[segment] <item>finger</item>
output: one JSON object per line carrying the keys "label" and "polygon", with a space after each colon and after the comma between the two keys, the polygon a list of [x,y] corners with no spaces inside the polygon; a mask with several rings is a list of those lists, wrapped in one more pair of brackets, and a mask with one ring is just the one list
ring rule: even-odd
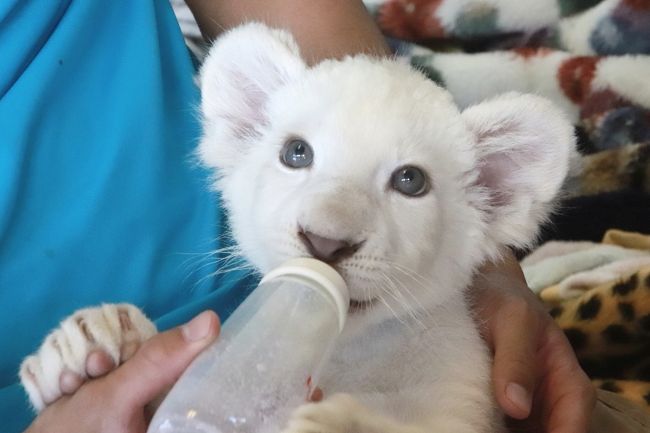
{"label": "finger", "polygon": [[510,416],[517,419],[527,418],[530,413],[532,404],[532,397],[534,392],[538,374],[536,361],[539,336],[540,320],[538,313],[530,308],[524,299],[513,299],[503,308],[498,311],[497,316],[491,325],[492,338],[494,349],[494,363],[492,372],[496,398],[502,409]]}
{"label": "finger", "polygon": [[131,408],[142,408],[175,383],[178,378],[196,356],[217,337],[219,330],[219,320],[214,312],[206,311],[197,316],[185,325],[157,335],[146,341],[130,360],[106,377],[116,389],[113,395],[119,396],[120,402]]}
{"label": "finger", "polygon": [[111,356],[103,350],[94,350],[86,357],[86,372],[89,377],[93,378],[105,375],[106,374],[115,368],[115,363]]}
{"label": "finger", "polygon": [[84,382],[84,378],[78,374],[72,371],[65,369],[61,374],[59,378],[59,386],[62,393],[66,395],[72,394],[78,389],[79,389]]}
{"label": "finger", "polygon": [[307,401],[310,402],[318,402],[322,401],[324,395],[322,389],[318,387],[316,387],[309,395]]}
{"label": "finger", "polygon": [[558,396],[558,399],[546,421],[548,433],[587,433],[590,423],[591,415],[595,405],[595,393],[588,381],[585,385],[574,388],[565,393]]}
{"label": "finger", "polygon": [[596,400],[594,388],[588,378],[579,365],[571,347],[563,333],[558,328],[552,327],[548,334],[548,341],[543,348],[543,357],[546,361],[546,369],[547,373],[544,380],[545,401],[543,419],[549,433],[587,433],[591,417]]}

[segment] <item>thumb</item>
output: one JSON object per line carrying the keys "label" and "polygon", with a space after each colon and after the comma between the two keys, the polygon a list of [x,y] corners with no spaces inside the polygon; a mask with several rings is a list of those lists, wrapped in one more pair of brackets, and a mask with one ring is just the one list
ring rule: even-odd
{"label": "thumb", "polygon": [[502,312],[492,327],[492,339],[494,347],[494,363],[492,372],[496,398],[501,408],[510,416],[517,419],[527,418],[530,414],[532,406],[532,400],[537,380],[537,358],[536,354],[539,334],[538,329],[539,325],[536,313],[525,307],[521,308],[517,305]]}
{"label": "thumb", "polygon": [[219,319],[213,311],[205,311],[184,325],[157,335],[146,341],[131,359],[107,376],[105,380],[110,381],[115,390],[115,395],[120,395],[120,402],[131,408],[142,408],[172,386],[195,357],[219,335]]}

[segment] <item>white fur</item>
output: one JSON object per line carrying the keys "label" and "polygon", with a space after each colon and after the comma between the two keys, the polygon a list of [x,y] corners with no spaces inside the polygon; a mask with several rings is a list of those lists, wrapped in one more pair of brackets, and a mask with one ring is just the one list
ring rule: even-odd
{"label": "white fur", "polygon": [[[373,308],[351,315],[333,359],[319,385],[330,399],[297,410],[286,431],[343,432],[353,428],[360,432],[493,432],[502,430],[489,383],[490,360],[467,307],[464,293],[477,266],[488,257],[497,257],[504,245],[524,245],[532,240],[566,174],[573,138],[571,125],[549,101],[530,95],[508,94],[459,112],[448,93],[398,61],[356,56],[307,68],[289,34],[253,23],[225,34],[216,42],[201,73],[205,124],[199,154],[208,166],[216,169],[215,183],[228,209],[233,233],[245,256],[263,273],[289,258],[310,255],[298,236],[299,227],[325,237],[363,244],[355,254],[335,265],[347,281],[353,300],[376,300]],[[420,198],[407,197],[389,188],[392,171],[409,163],[425,170],[432,183],[431,191]],[[289,169],[282,164],[279,157],[283,144],[292,137],[304,138],[314,150],[314,163],[307,169]],[[242,101],[256,101],[241,108]]]}

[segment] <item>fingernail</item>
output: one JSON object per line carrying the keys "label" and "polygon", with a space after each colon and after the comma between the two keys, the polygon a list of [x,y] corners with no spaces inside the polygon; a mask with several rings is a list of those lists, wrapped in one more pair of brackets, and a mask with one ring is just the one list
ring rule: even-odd
{"label": "fingernail", "polygon": [[532,403],[532,397],[524,387],[516,383],[509,383],[506,388],[506,397],[518,408],[524,412],[529,413]]}
{"label": "fingernail", "polygon": [[80,375],[71,371],[66,369],[61,374],[59,378],[59,386],[63,394],[72,394],[83,384],[84,380]]}
{"label": "fingernail", "polygon": [[323,397],[323,392],[320,388],[316,387],[310,394],[308,400],[310,402],[318,402],[322,401]]}
{"label": "fingernail", "polygon": [[196,317],[186,324],[182,326],[182,334],[186,341],[192,342],[201,340],[205,338],[209,335],[211,326],[212,318],[208,311],[202,313]]}

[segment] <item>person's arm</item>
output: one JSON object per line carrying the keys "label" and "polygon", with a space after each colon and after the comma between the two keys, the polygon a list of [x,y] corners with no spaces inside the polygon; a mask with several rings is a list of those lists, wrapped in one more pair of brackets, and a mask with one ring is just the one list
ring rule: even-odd
{"label": "person's arm", "polygon": [[595,391],[586,375],[581,369],[566,337],[547,312],[541,302],[528,287],[520,266],[513,254],[507,254],[503,261],[485,264],[476,277],[472,291],[476,296],[473,307],[485,339],[494,352],[492,375],[495,396],[502,409],[513,418],[526,421],[513,424],[513,431],[541,431],[547,433],[584,433],[589,429],[591,415],[596,401]]}
{"label": "person's arm", "polygon": [[211,40],[223,32],[244,22],[259,21],[273,27],[280,27],[290,30],[298,42],[304,59],[312,64],[328,58],[340,58],[351,54],[363,53],[380,56],[389,54],[389,49],[379,30],[361,1],[351,0],[186,0],[195,17],[205,38]]}

